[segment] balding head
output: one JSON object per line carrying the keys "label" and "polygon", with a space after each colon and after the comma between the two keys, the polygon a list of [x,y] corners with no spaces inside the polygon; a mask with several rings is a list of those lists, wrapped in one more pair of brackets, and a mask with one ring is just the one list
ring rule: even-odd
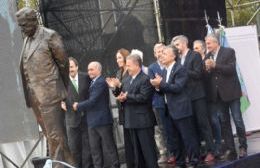
{"label": "balding head", "polygon": [[26,7],[25,7],[21,9],[16,13],[17,20],[18,22],[18,24],[21,28],[22,32],[27,36],[33,36],[38,26],[37,15],[36,16],[36,11],[30,8]]}
{"label": "balding head", "polygon": [[16,17],[19,19],[24,19],[33,20],[37,20],[37,18],[36,11],[28,7],[25,7],[16,12]]}
{"label": "balding head", "polygon": [[99,62],[95,61],[91,62],[90,62],[88,66],[88,74],[91,79],[93,79],[101,75],[102,71],[102,66]]}

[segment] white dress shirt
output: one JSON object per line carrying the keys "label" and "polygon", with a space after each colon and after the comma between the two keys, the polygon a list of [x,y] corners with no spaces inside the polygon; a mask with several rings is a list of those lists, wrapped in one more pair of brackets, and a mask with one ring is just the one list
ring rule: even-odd
{"label": "white dress shirt", "polygon": [[169,77],[171,73],[171,71],[175,63],[175,61],[171,63],[170,66],[166,67],[167,74],[166,75],[166,83],[168,83]]}
{"label": "white dress shirt", "polygon": [[[166,67],[167,74],[166,75],[166,83],[168,83],[169,77],[171,73],[173,67],[175,63],[175,61],[171,63],[170,66]],[[165,93],[164,96],[165,102],[167,105],[167,98]]]}
{"label": "white dress shirt", "polygon": [[215,51],[217,52],[213,53],[213,59],[216,63],[216,61],[220,47]]}
{"label": "white dress shirt", "polygon": [[189,50],[188,50],[183,54],[181,56],[181,65],[185,65],[184,64],[187,54]]}

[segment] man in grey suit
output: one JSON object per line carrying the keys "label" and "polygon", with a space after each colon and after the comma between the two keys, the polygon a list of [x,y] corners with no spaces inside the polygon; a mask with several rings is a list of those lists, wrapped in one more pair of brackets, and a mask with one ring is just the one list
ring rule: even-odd
{"label": "man in grey suit", "polygon": [[69,67],[70,72],[69,73],[70,79],[68,89],[68,96],[65,101],[62,101],[62,108],[65,112],[65,122],[68,140],[68,144],[71,151],[75,159],[76,167],[81,168],[92,168],[93,166],[90,152],[88,132],[88,128],[85,122],[86,114],[84,114],[84,111],[74,111],[72,106],[74,102],[83,101],[88,98],[88,91],[90,83],[90,79],[87,74],[78,72],[78,63],[76,59],[72,57],[69,57],[70,69]]}
{"label": "man in grey suit", "polygon": [[[63,161],[73,165],[74,161],[69,149],[65,133],[64,120],[64,114],[60,108],[61,101],[65,99],[67,95],[67,90],[66,88],[68,84],[69,74],[69,68],[68,64],[69,62],[66,56],[60,36],[55,31],[39,26],[37,19],[36,12],[29,8],[21,8],[16,14],[19,26],[21,27],[22,31],[26,37],[21,55],[20,67],[26,103],[27,107],[32,108],[36,116],[38,122],[42,128],[47,138],[49,147],[49,152],[51,159]],[[56,168],[61,166],[60,164],[56,164]]]}

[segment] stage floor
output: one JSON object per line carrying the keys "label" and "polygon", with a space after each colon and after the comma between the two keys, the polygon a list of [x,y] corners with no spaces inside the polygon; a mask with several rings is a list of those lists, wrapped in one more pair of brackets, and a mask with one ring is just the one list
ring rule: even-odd
{"label": "stage floor", "polygon": [[[248,155],[257,154],[255,153],[260,153],[260,132],[251,132],[253,133],[248,133],[247,137],[248,143]],[[228,161],[216,161],[216,162],[208,164],[201,164],[196,167],[198,168],[211,168],[218,167],[220,166],[228,163]],[[173,168],[175,167],[170,165],[164,164],[160,164],[160,168]],[[236,137],[235,139],[237,150],[238,152],[238,141]],[[122,168],[126,168],[126,166],[125,164],[120,167]]]}

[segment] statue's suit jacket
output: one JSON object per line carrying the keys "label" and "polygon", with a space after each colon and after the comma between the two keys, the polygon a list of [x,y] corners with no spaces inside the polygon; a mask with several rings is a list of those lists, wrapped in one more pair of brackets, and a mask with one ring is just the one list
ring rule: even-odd
{"label": "statue's suit jacket", "polygon": [[[69,62],[67,57],[63,48],[63,44],[59,35],[55,31],[42,27],[38,27],[32,43],[30,49],[26,49],[27,44],[30,39],[26,37],[21,55],[20,68],[26,103],[27,107],[32,107],[32,93],[35,100],[41,105],[47,105],[58,102],[66,98],[67,94],[66,87],[68,86],[69,76]],[[24,58],[27,61],[23,61]]]}
{"label": "statue's suit jacket", "polygon": [[[70,152],[67,142],[64,124],[64,115],[61,110],[60,102],[66,98],[67,94],[67,89],[69,78],[69,61],[65,53],[60,36],[55,31],[42,27],[38,27],[35,33],[32,37],[26,37],[21,55],[20,67],[26,103],[27,107],[31,107],[36,115],[36,118],[48,140],[50,159],[57,160],[62,160],[72,165],[76,164]],[[61,167],[59,164],[54,167]]]}

